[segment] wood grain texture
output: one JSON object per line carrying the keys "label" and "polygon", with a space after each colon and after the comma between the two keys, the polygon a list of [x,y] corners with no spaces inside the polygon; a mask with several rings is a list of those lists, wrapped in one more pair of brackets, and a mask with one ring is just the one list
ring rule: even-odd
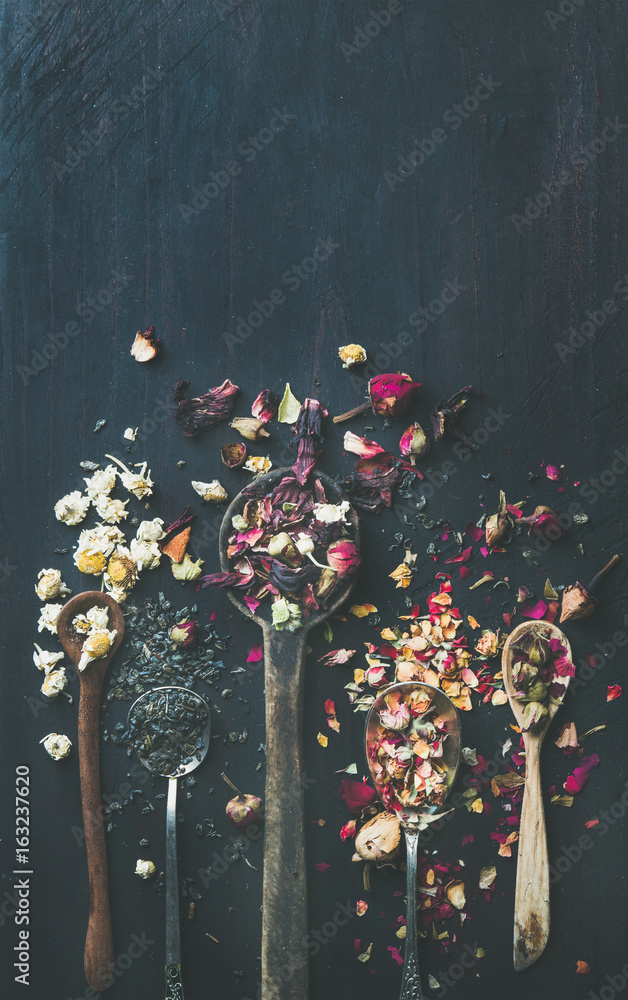
{"label": "wood grain texture", "polygon": [[[84,995],[83,948],[88,892],[77,754],[56,765],[38,744],[52,730],[78,739],[78,681],[69,684],[75,702],[44,703],[31,641],[56,650],[54,637],[36,632],[41,608],[33,587],[42,566],[56,565],[76,593],[86,586],[69,554],[80,532],[54,520],[53,504],[70,489],[84,489],[82,459],[148,461],[157,487],[149,507],[131,500],[131,516],[175,519],[189,502],[197,515],[193,534],[206,572],[217,572],[220,513],[200,504],[189,481],[219,479],[234,497],[246,480],[220,463],[219,446],[235,438],[225,424],[187,441],[172,420],[172,384],[187,376],[196,395],[230,377],[243,388],[236,413],[244,416],[261,388],[320,398],[334,416],[362,402],[368,375],[399,368],[424,384],[408,418],[428,427],[435,402],[470,382],[478,391],[461,420],[479,448],[469,456],[440,441],[423,463],[426,514],[459,530],[497,507],[498,494],[568,513],[572,503],[590,519],[542,553],[526,535],[485,561],[474,551],[470,583],[490,568],[514,587],[470,590],[453,576],[455,603],[487,628],[502,628],[521,584],[541,594],[548,575],[554,586],[587,579],[616,551],[623,560],[590,620],[566,624],[580,679],[548,731],[541,763],[541,788],[560,787],[573,766],[553,744],[562,720],[575,722],[579,734],[606,723],[583,747],[601,759],[572,809],[546,808],[553,929],[542,957],[522,974],[512,968],[515,859],[499,858],[494,840],[499,802],[489,816],[457,811],[430,846],[445,863],[463,861],[470,915],[447,956],[431,937],[420,944],[423,975],[448,976],[447,1000],[588,1000],[625,966],[627,824],[616,818],[628,778],[625,745],[627,675],[623,642],[628,595],[627,398],[628,130],[601,144],[607,118],[623,125],[628,76],[625,0],[588,0],[561,16],[559,0],[406,0],[379,34],[364,29],[386,0],[244,0],[240,3],[15,0],[0,7],[0,324],[0,533],[2,790],[12,802],[16,766],[27,765],[32,776],[33,936],[30,1000],[66,1000]],[[190,1000],[255,1000],[261,983],[262,842],[250,842],[246,855],[258,872],[222,857],[233,831],[224,815],[221,769],[246,791],[264,796],[264,672],[246,661],[260,627],[241,618],[225,594],[180,589],[166,569],[140,575],[137,604],[163,590],[178,608],[198,601],[200,617],[231,637],[223,681],[210,691],[216,736],[179,828],[180,873],[200,891],[196,920],[182,923],[183,966]],[[310,948],[310,1000],[379,1000],[397,995],[401,974],[391,955],[404,872],[378,871],[366,916],[333,926],[335,913],[364,896],[362,873],[337,833],[350,816],[337,792],[344,766],[356,762],[361,781],[364,718],[347,703],[348,672],[318,662],[332,647],[356,648],[355,664],[379,631],[349,615],[346,623],[332,619],[333,644],[313,628],[305,680],[304,755],[308,930],[322,935]],[[133,871],[144,838],[156,865],[163,870],[163,788],[142,783],[112,739],[129,706],[113,702],[102,722],[101,779],[107,802],[107,844],[116,958],[127,953],[135,935],[151,944],[111,983],[107,1000],[152,1000],[163,989],[163,906]],[[378,605],[382,627],[394,627],[408,608],[389,576],[401,555],[389,549],[397,532],[410,537],[417,553],[417,580],[407,594],[423,608],[456,543],[393,509],[362,518],[364,564],[353,600]],[[320,468],[332,476],[349,474],[355,464],[342,445],[345,429],[367,435],[395,453],[407,422],[369,419],[327,428]],[[463,742],[503,771],[502,746],[512,734],[508,707],[487,705],[463,715]],[[156,362],[139,366],[128,354],[136,331],[152,323],[165,346]],[[14,1000],[12,921],[8,917],[0,936],[0,997]],[[4,892],[13,893],[13,813],[7,807],[0,845]],[[365,345],[372,367],[361,373],[342,370],[336,350],[350,341]],[[324,751],[316,741],[327,697],[335,701],[341,728]],[[286,297],[251,335],[241,323],[276,288]],[[321,239],[338,245],[308,278],[294,274]],[[495,862],[499,875],[490,903],[472,891],[480,868]],[[471,112],[454,110],[489,74],[500,85]],[[457,982],[447,971],[475,942],[487,953]],[[274,424],[268,451],[278,467],[292,431]],[[354,959],[354,939],[373,944],[372,972]],[[265,144],[274,108],[295,116]],[[232,161],[242,169],[218,193],[210,186]],[[560,484],[546,480],[543,461],[565,466]],[[198,837],[194,828],[212,818],[221,838]],[[566,854],[586,834],[591,845],[574,864]],[[413,172],[401,162],[419,149],[429,153]],[[212,863],[223,873],[204,885],[198,873]],[[607,684],[622,684],[623,697],[607,706]],[[121,437],[127,426],[140,427],[134,445]],[[592,966],[589,976],[574,973],[579,958]],[[435,128],[447,136],[429,152]]]}

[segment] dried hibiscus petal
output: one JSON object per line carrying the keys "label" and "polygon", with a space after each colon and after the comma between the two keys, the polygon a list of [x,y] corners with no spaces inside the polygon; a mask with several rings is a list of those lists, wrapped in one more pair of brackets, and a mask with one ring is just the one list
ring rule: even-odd
{"label": "dried hibiscus petal", "polygon": [[350,502],[362,509],[376,513],[380,511],[384,506],[391,507],[393,500],[393,490],[402,477],[402,473],[393,455],[388,452],[382,452],[368,458],[361,458],[356,464],[355,473],[345,480],[345,486]]}
{"label": "dried hibiscus petal", "polygon": [[231,414],[235,404],[235,397],[239,391],[239,387],[234,384],[228,378],[219,386],[215,387],[200,397],[184,398],[190,386],[190,382],[186,380],[179,380],[174,384],[175,421],[183,427],[184,436],[195,436],[201,429],[211,427],[222,421],[226,420]]}
{"label": "dried hibiscus petal", "polygon": [[306,398],[302,406],[294,428],[295,437],[294,441],[298,443],[298,452],[297,459],[292,468],[299,483],[304,485],[322,450],[323,430],[323,423],[328,414],[327,410],[318,400]]}

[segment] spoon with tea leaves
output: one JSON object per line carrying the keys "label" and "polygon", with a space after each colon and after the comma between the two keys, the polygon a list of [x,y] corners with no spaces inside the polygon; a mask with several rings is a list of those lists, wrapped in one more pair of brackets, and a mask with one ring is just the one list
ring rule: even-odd
{"label": "spoon with tea leaves", "polygon": [[456,777],[460,756],[460,723],[456,708],[442,691],[422,682],[410,681],[391,685],[382,690],[369,710],[366,723],[366,757],[376,789],[386,809],[396,815],[404,831],[407,850],[407,928],[400,1000],[423,1000],[417,949],[417,868],[418,848],[421,831],[442,817],[441,807],[447,798]]}
{"label": "spoon with tea leaves", "polygon": [[166,985],[165,1000],[183,1000],[181,965],[179,897],[176,830],[176,806],[178,778],[195,770],[205,757],[208,749],[210,736],[210,715],[208,706],[204,699],[188,688],[166,685],[146,692],[133,703],[128,714],[128,730],[121,740],[135,749],[141,762],[151,773],[168,778],[166,829],[166,962],[165,971]]}
{"label": "spoon with tea leaves", "polygon": [[546,621],[529,621],[519,625],[509,635],[503,649],[502,666],[505,690],[518,725],[522,732],[526,757],[526,772],[519,833],[514,923],[513,958],[515,970],[521,971],[537,960],[544,950],[548,939],[550,922],[549,891],[549,864],[540,775],[540,754],[543,741],[550,724],[563,699],[574,670],[569,642],[560,629]]}
{"label": "spoon with tea leaves", "polygon": [[57,633],[65,652],[78,670],[80,689],[78,713],[78,744],[81,796],[89,886],[89,914],[84,955],[85,977],[92,988],[101,989],[103,972],[114,959],[109,897],[107,863],[100,779],[100,707],[105,674],[124,635],[125,625],[121,608],[110,595],[96,591],[78,593],[62,607],[57,620]]}

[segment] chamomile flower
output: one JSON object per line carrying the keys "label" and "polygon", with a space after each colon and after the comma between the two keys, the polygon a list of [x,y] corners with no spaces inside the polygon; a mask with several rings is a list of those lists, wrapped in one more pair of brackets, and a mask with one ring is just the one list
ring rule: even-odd
{"label": "chamomile flower", "polygon": [[90,633],[83,644],[81,657],[78,664],[79,671],[84,670],[87,665],[94,660],[102,658],[106,656],[117,633],[117,630],[98,629]]}
{"label": "chamomile flower", "polygon": [[129,501],[122,501],[112,498],[105,494],[100,494],[93,499],[94,506],[101,520],[108,524],[116,524],[129,515],[126,506]]}
{"label": "chamomile flower", "polygon": [[68,681],[64,667],[52,671],[47,674],[41,686],[41,691],[48,699],[55,699],[66,688]]}
{"label": "chamomile flower", "polygon": [[71,590],[62,582],[60,570],[52,569],[42,569],[38,575],[38,582],[35,586],[37,596],[43,601],[48,601],[60,596],[65,596],[71,594]]}
{"label": "chamomile flower", "polygon": [[39,741],[53,760],[60,760],[65,758],[69,755],[72,744],[68,737],[62,734],[51,733]]}
{"label": "chamomile flower", "polygon": [[113,465],[109,465],[103,470],[98,470],[90,477],[86,477],[84,480],[86,484],[86,494],[93,500],[103,495],[108,495],[114,487],[116,483],[117,471]]}
{"label": "chamomile flower", "polygon": [[55,653],[44,650],[35,642],[35,651],[33,655],[33,662],[38,669],[43,671],[47,674],[54,668],[55,664],[64,658],[64,652]]}
{"label": "chamomile flower", "polygon": [[46,629],[52,633],[57,635],[57,620],[63,605],[48,603],[43,606],[40,617],[38,621],[38,631],[41,632]]}
{"label": "chamomile flower", "polygon": [[62,497],[55,505],[54,510],[56,518],[60,521],[70,525],[75,525],[81,522],[86,516],[90,503],[90,498],[82,495],[80,491],[76,490]]}
{"label": "chamomile flower", "polygon": [[118,465],[123,471],[118,473],[123,486],[132,493],[139,499],[152,495],[152,486],[154,485],[152,480],[150,470],[147,470],[148,463],[145,461],[141,466],[139,473],[134,473],[118,459],[113,456],[107,454],[106,457],[110,459]]}

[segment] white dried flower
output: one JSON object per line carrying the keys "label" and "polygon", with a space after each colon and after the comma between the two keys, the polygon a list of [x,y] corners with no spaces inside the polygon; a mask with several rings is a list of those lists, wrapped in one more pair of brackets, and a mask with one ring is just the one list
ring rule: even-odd
{"label": "white dried flower", "polygon": [[116,483],[117,471],[113,465],[109,465],[103,470],[98,470],[90,477],[83,478],[86,485],[86,493],[92,500],[103,494],[108,495],[114,487]]}
{"label": "white dried flower", "polygon": [[153,518],[155,519],[142,521],[136,531],[136,537],[138,541],[157,542],[166,536],[163,529],[164,521],[160,518]]}
{"label": "white dried flower", "polygon": [[57,760],[63,759],[69,755],[72,744],[68,737],[62,734],[51,733],[39,741],[44,747],[52,759]]}
{"label": "white dried flower", "polygon": [[56,624],[58,617],[63,605],[47,603],[43,606],[40,617],[38,621],[38,631],[41,632],[46,629],[52,633],[57,635],[57,628]]}
{"label": "white dried flower", "polygon": [[257,456],[250,456],[244,464],[243,468],[248,471],[259,474],[268,472],[272,467],[272,463],[269,457]]}
{"label": "white dried flower", "polygon": [[312,537],[304,533],[300,533],[295,542],[297,550],[302,554],[310,553],[314,551],[315,545]]}
{"label": "white dried flower", "polygon": [[118,465],[123,471],[118,473],[122,483],[125,488],[139,499],[152,495],[152,486],[154,485],[152,480],[150,470],[147,471],[148,462],[146,461],[141,465],[139,473],[134,473],[118,459],[113,456],[107,454],[106,457],[110,459]]}
{"label": "white dried flower", "polygon": [[105,629],[92,630],[83,644],[81,657],[77,667],[79,671],[84,670],[87,665],[94,660],[102,658],[106,656],[117,633],[117,630],[109,631]]}
{"label": "white dried flower", "polygon": [[81,522],[86,516],[90,503],[90,497],[84,497],[80,491],[76,490],[64,496],[55,504],[54,509],[56,518],[60,521],[71,525],[75,525]]}
{"label": "white dried flower", "polygon": [[117,499],[113,499],[105,494],[101,494],[94,498],[93,503],[99,517],[107,524],[116,524],[129,515],[126,506],[129,501],[121,501]]}
{"label": "white dried flower", "polygon": [[208,483],[197,481],[191,481],[192,488],[205,500],[215,503],[220,503],[225,502],[228,498],[227,492],[217,479]]}
{"label": "white dried flower", "polygon": [[136,564],[139,572],[145,569],[153,570],[159,566],[162,553],[156,543],[135,538],[130,541],[130,556]]}
{"label": "white dried flower", "polygon": [[134,428],[129,427],[125,429],[123,437],[127,440],[135,441],[139,428]]}
{"label": "white dried flower", "polygon": [[109,619],[109,609],[105,606],[94,605],[84,614],[80,614],[75,617],[72,622],[74,629],[87,635],[95,631],[107,628]]}
{"label": "white dried flower", "polygon": [[364,363],[367,357],[365,349],[359,344],[352,343],[347,345],[340,347],[338,352],[340,359],[344,362],[342,367],[347,368]]}
{"label": "white dried flower", "polygon": [[347,523],[345,515],[350,510],[350,505],[348,501],[343,501],[338,504],[315,504],[313,510],[316,520],[322,523],[328,524],[338,522]]}
{"label": "white dried flower", "polygon": [[48,672],[41,686],[41,692],[50,699],[55,699],[64,690],[68,682],[64,667]]}
{"label": "white dried flower", "polygon": [[62,582],[60,570],[52,569],[42,569],[38,575],[38,582],[35,586],[36,593],[40,600],[45,601],[51,600],[59,596],[65,596],[71,594],[71,590]]}
{"label": "white dried flower", "polygon": [[33,655],[33,662],[38,669],[43,671],[47,674],[54,668],[55,664],[64,658],[64,652],[55,653],[44,650],[36,643],[34,643],[36,652]]}
{"label": "white dried flower", "polygon": [[136,865],[135,874],[144,879],[150,878],[155,874],[156,868],[153,862],[149,860],[145,860],[137,859]]}
{"label": "white dried flower", "polygon": [[83,530],[79,537],[78,545],[73,557],[76,565],[82,573],[94,575],[102,575],[107,565],[107,560],[117,545],[124,541],[124,535],[122,531],[113,525],[99,525],[95,528]]}

